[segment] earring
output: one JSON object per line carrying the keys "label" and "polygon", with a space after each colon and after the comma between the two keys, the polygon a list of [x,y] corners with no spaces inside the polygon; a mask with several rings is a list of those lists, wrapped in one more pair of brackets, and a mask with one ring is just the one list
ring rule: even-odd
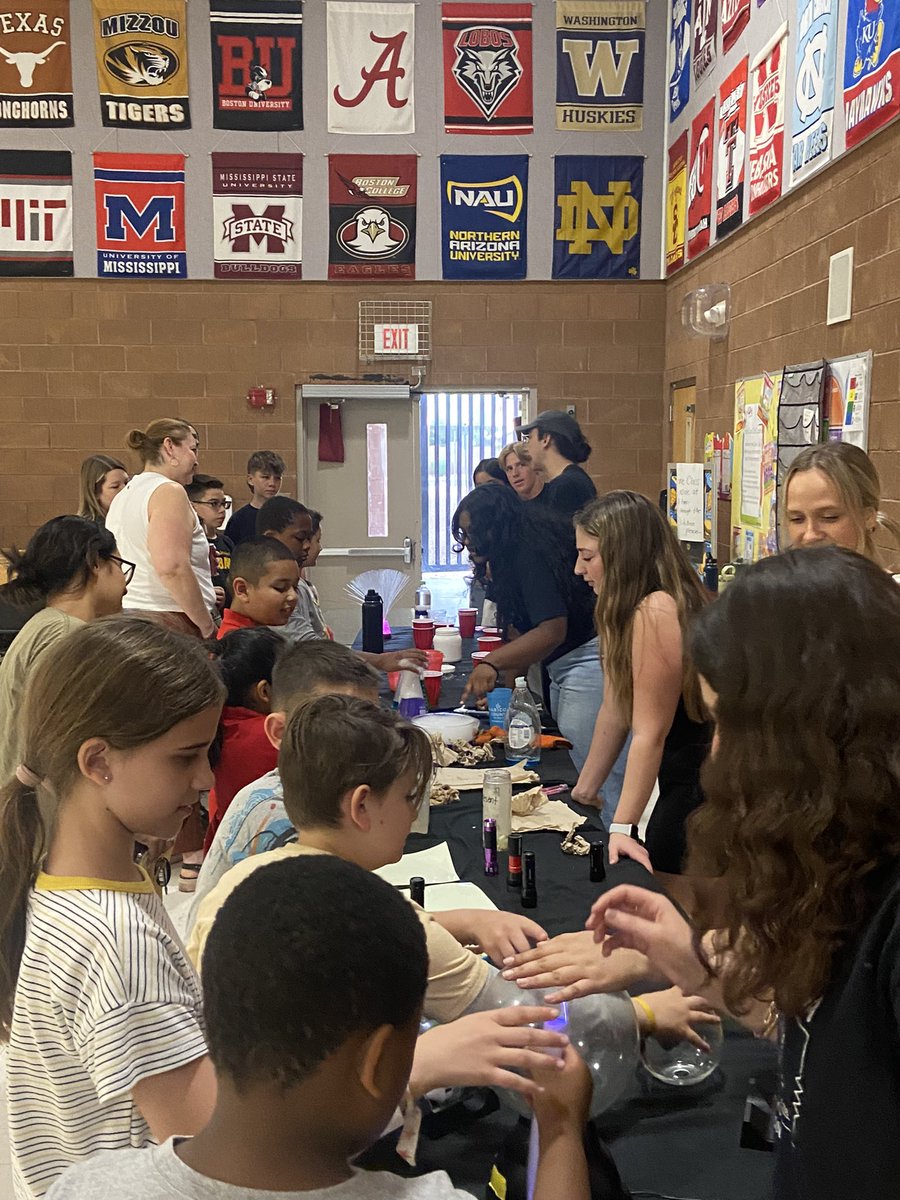
{"label": "earring", "polygon": [[107,774],[103,776],[103,781],[107,783],[111,781],[111,776]]}

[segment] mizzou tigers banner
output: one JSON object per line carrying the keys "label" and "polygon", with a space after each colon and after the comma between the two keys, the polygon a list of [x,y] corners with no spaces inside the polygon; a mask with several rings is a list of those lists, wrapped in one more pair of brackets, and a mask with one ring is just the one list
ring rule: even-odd
{"label": "mizzou tigers banner", "polygon": [[565,131],[635,131],[642,130],[644,75],[644,56],[646,21],[644,0],[557,0],[556,7],[556,128]]}
{"label": "mizzou tigers banner", "polygon": [[442,251],[443,279],[523,279],[527,272],[527,210],[528,156],[468,156],[442,155],[441,159]]}
{"label": "mizzou tigers banner", "polygon": [[327,66],[328,132],[350,134],[409,134],[415,131],[413,79],[414,80],[415,3],[357,3],[346,0],[327,0]]}
{"label": "mizzou tigers banner", "polygon": [[296,0],[210,0],[210,15],[213,86],[213,123],[215,128],[260,131],[298,130],[303,128],[302,95],[302,1]]}
{"label": "mizzou tigers banner", "polygon": [[74,110],[71,64],[71,37],[69,17],[69,0],[46,0],[35,10],[0,14],[0,128],[25,129],[73,126]]}
{"label": "mizzou tigers banner", "polygon": [[0,276],[73,276],[72,157],[68,151],[11,151],[0,151]]}
{"label": "mizzou tigers banner", "polygon": [[301,279],[302,155],[273,153],[233,153],[215,152],[211,154],[213,179],[214,277],[288,280]]}
{"label": "mizzou tigers banner", "polygon": [[154,155],[95,152],[93,156],[98,276],[102,278],[187,278],[185,241],[184,170],[185,156],[180,154]]}
{"label": "mizzou tigers banner", "polygon": [[640,274],[640,242],[643,158],[635,156],[555,156],[555,208],[556,212],[552,278],[638,278]]}
{"label": "mizzou tigers banner", "polygon": [[449,133],[506,134],[533,133],[532,40],[532,4],[479,4],[445,3],[442,9],[445,131]]}
{"label": "mizzou tigers banner", "polygon": [[329,279],[415,279],[417,159],[415,155],[329,155]]}
{"label": "mizzou tigers banner", "polygon": [[102,123],[105,127],[133,129],[186,129],[192,127],[188,93],[188,68],[185,0],[148,0],[142,5],[131,0],[92,0],[95,44]]}

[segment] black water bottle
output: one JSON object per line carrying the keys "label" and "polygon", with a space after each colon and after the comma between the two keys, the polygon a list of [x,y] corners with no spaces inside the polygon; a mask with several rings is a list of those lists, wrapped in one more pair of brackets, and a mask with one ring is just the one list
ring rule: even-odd
{"label": "black water bottle", "polygon": [[383,653],[384,646],[383,635],[383,602],[381,596],[373,589],[369,589],[362,605],[362,648],[365,652],[377,654]]}

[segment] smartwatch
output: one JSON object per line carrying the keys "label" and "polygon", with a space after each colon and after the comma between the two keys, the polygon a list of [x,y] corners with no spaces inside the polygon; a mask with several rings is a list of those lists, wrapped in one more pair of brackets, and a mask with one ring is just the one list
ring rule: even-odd
{"label": "smartwatch", "polygon": [[638,825],[618,822],[612,822],[609,827],[609,832],[626,836],[640,842],[639,829]]}

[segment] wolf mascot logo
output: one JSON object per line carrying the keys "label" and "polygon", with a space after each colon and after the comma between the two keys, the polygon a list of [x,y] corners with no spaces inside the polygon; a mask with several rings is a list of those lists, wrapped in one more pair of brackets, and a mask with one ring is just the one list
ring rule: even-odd
{"label": "wolf mascot logo", "polygon": [[459,85],[474,102],[488,121],[492,118],[504,100],[518,84],[524,72],[518,56],[518,43],[511,30],[490,26],[482,25],[462,29],[453,45],[457,56],[452,71]]}

